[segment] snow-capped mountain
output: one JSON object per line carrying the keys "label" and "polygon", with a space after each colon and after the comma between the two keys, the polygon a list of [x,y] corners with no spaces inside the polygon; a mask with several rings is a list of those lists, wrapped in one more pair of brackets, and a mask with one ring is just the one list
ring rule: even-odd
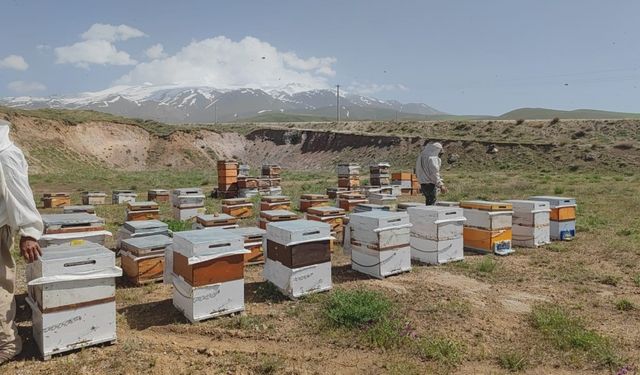
{"label": "snow-capped mountain", "polygon": [[[208,87],[148,86],[116,86],[102,91],[82,93],[76,96],[26,97],[14,97],[0,98],[0,105],[27,109],[46,108],[84,109],[100,111],[123,116],[156,120],[169,123],[203,123],[232,121],[252,118],[271,113],[310,115],[332,118],[336,112],[336,96],[333,90],[316,90],[293,93],[246,88],[230,90],[220,90]],[[342,119],[359,120],[363,119],[380,120],[391,119],[400,114],[403,118],[445,114],[423,103],[404,104],[396,101],[387,101],[365,96],[341,93],[340,102]]]}

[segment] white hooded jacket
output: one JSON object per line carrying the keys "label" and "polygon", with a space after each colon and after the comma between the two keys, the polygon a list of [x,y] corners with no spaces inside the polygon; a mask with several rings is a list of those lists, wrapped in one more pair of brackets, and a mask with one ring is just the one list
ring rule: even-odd
{"label": "white hooded jacket", "polygon": [[37,240],[41,237],[43,230],[43,225],[41,217],[36,207],[28,179],[28,166],[22,151],[12,143],[9,137],[11,123],[0,119],[0,227],[9,225],[13,232],[17,232],[22,236],[30,237]]}
{"label": "white hooded jacket", "polygon": [[433,143],[428,143],[424,148],[422,152],[417,159],[415,168],[417,177],[420,184],[434,184],[438,187],[443,186],[443,181],[440,176],[441,159],[438,156],[443,148],[441,144],[437,142]]}

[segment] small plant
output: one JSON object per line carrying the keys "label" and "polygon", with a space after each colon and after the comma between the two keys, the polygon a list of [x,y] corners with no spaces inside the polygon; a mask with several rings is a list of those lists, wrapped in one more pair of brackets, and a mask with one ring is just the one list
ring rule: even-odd
{"label": "small plant", "polygon": [[633,276],[632,279],[633,282],[636,287],[640,287],[640,274],[637,274]]}
{"label": "small plant", "polygon": [[336,290],[330,297],[325,306],[325,316],[331,324],[338,327],[355,328],[373,324],[387,317],[391,310],[392,304],[385,296],[378,292],[364,289],[348,290]]}
{"label": "small plant", "polygon": [[554,190],[554,194],[564,194],[564,190],[565,191],[563,187],[555,187]]}
{"label": "small plant", "polygon": [[607,285],[609,285],[615,287],[617,286],[620,280],[618,277],[611,275],[607,275],[603,277],[602,277],[599,279],[600,283]]}
{"label": "small plant", "polygon": [[164,220],[164,222],[168,224],[168,228],[173,232],[177,232],[186,231],[191,229],[191,226],[189,222],[170,219],[171,220]]}
{"label": "small plant", "polygon": [[483,258],[480,262],[475,265],[475,269],[477,272],[484,273],[493,273],[497,267],[498,263],[497,261],[493,259],[493,257],[488,256]]}
{"label": "small plant", "polygon": [[524,123],[526,121],[523,119],[519,119],[517,120],[516,121],[516,125],[520,125]]}
{"label": "small plant", "polygon": [[556,124],[560,122],[560,119],[557,117],[553,118],[550,122],[551,126],[552,125]]}
{"label": "small plant", "polygon": [[410,338],[402,324],[398,320],[385,317],[379,320],[368,328],[365,333],[365,338],[371,346],[387,349],[398,348],[407,343]]}
{"label": "small plant", "polygon": [[558,253],[567,251],[566,245],[563,243],[554,242],[547,245],[546,244],[546,249],[552,252],[558,252]]}
{"label": "small plant", "polygon": [[263,375],[268,375],[277,373],[283,366],[283,362],[280,358],[274,357],[268,357],[264,359],[259,363],[255,367],[255,373]]}
{"label": "small plant", "polygon": [[615,305],[616,309],[620,311],[630,311],[635,309],[636,307],[632,302],[626,299],[621,299],[617,301],[616,300]]}
{"label": "small plant", "polygon": [[528,362],[526,356],[519,352],[511,351],[507,351],[509,352],[501,353],[498,357],[498,362],[501,367],[511,372],[516,372],[525,370],[528,366]]}
{"label": "small plant", "polygon": [[462,350],[461,345],[454,341],[446,338],[424,338],[416,341],[415,345],[418,354],[422,359],[436,361],[449,367],[454,367],[459,364],[462,358]]}

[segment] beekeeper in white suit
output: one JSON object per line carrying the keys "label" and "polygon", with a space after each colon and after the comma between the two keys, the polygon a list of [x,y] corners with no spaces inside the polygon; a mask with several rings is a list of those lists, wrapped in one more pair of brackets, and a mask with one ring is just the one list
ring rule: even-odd
{"label": "beekeeper in white suit", "polygon": [[11,250],[13,243],[13,237],[17,232],[20,236],[19,251],[27,262],[32,262],[42,254],[37,241],[43,233],[43,223],[33,198],[33,194],[28,181],[28,166],[22,151],[11,142],[9,135],[11,124],[6,121],[0,119],[0,365],[6,362],[21,352],[22,344],[14,320],[16,309],[14,297],[15,281],[15,263],[12,257]]}
{"label": "beekeeper in white suit", "polygon": [[441,156],[443,152],[443,147],[441,143],[435,142],[433,143],[427,143],[417,159],[415,168],[417,177],[421,187],[421,191],[425,197],[427,206],[436,204],[438,190],[445,194],[448,191],[440,175],[441,160]]}

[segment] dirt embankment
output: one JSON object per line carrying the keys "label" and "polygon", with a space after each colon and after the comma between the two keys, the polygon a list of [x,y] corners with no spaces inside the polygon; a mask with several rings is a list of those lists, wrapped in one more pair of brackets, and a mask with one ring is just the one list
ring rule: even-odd
{"label": "dirt embankment", "polygon": [[[339,161],[358,161],[365,165],[371,162],[387,161],[399,168],[410,168],[425,139],[425,132],[417,132],[420,136],[377,135],[364,133],[337,132],[326,130],[306,130],[279,128],[260,128],[245,135],[233,132],[220,132],[213,130],[176,131],[167,136],[159,136],[137,126],[104,122],[90,122],[74,125],[58,121],[14,115],[10,120],[15,125],[11,136],[24,150],[35,173],[50,172],[89,163],[95,166],[133,171],[166,168],[210,168],[216,159],[235,158],[256,167],[265,162],[278,163],[289,169],[330,169]],[[593,168],[621,170],[640,167],[640,150],[637,145],[637,127],[629,125],[631,143],[623,144],[609,142],[589,143],[579,139],[559,141],[549,137],[547,142],[516,142],[496,136],[496,142],[486,137],[474,140],[472,136],[438,136],[436,132],[429,132],[429,139],[442,141],[446,150],[445,165],[449,168],[529,168],[533,166],[545,170],[563,170]],[[499,151],[494,154],[487,153],[487,145],[494,143]]]}

